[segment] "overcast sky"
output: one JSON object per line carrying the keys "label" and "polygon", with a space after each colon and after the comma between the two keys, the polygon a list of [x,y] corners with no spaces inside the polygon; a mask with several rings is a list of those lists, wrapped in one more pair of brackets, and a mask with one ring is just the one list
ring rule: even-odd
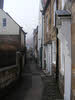
{"label": "overcast sky", "polygon": [[26,32],[28,32],[27,38],[31,37],[33,30],[38,24],[39,9],[39,0],[4,0],[4,10],[9,13],[16,22],[21,25]]}

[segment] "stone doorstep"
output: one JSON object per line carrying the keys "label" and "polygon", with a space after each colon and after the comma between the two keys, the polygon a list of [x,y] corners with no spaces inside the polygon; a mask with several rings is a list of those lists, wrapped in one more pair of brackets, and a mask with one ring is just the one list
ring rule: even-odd
{"label": "stone doorstep", "polygon": [[75,100],[75,70],[72,70],[72,100]]}
{"label": "stone doorstep", "polygon": [[65,100],[63,99],[55,99],[58,100]]}
{"label": "stone doorstep", "polygon": [[72,89],[75,90],[75,71],[72,71]]}
{"label": "stone doorstep", "polygon": [[46,70],[42,70],[45,75],[47,76],[51,76],[49,72]]}

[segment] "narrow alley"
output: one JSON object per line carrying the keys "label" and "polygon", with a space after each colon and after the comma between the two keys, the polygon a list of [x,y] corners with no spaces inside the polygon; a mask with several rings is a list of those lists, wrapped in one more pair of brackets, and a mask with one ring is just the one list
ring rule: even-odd
{"label": "narrow alley", "polygon": [[0,100],[75,100],[75,0],[0,0]]}
{"label": "narrow alley", "polygon": [[5,96],[3,96],[1,100],[58,100],[62,99],[58,89],[56,85],[56,80],[55,82],[54,78],[47,76],[40,70],[38,66],[34,61],[35,60],[30,59],[26,62],[28,62],[26,65],[25,70],[24,68],[24,72],[21,78],[21,79],[18,80],[16,84],[12,87],[8,89],[7,90],[7,94],[6,92]]}

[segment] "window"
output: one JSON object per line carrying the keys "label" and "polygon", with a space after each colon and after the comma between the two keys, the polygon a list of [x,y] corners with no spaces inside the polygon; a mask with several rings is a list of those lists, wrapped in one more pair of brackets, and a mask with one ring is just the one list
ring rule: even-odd
{"label": "window", "polygon": [[53,56],[52,54],[53,59],[52,57],[53,61],[53,64],[56,64],[56,41],[53,41],[52,44],[52,48]]}
{"label": "window", "polygon": [[6,25],[6,18],[3,18],[3,27],[7,26]]}
{"label": "window", "polygon": [[46,25],[47,27],[46,26],[47,32],[48,34],[48,15],[46,18]]}
{"label": "window", "polygon": [[61,42],[61,71],[64,76],[64,70],[65,64],[65,60],[64,49],[65,51],[64,46],[64,42]]}
{"label": "window", "polygon": [[51,26],[51,16],[52,18],[51,13],[51,1],[50,4],[50,14],[49,18],[50,16],[49,23]]}
{"label": "window", "polygon": [[66,1],[62,0],[62,11],[64,8],[65,2]]}
{"label": "window", "polygon": [[54,5],[54,27],[55,25],[55,18],[56,6],[56,0],[55,0]]}

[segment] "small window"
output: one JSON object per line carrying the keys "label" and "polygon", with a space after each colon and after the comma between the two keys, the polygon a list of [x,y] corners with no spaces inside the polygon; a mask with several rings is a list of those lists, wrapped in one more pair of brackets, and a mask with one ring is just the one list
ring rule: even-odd
{"label": "small window", "polygon": [[3,27],[7,26],[6,25],[6,18],[3,18]]}
{"label": "small window", "polygon": [[55,0],[54,5],[54,27],[55,25],[55,18],[56,6],[56,0]]}
{"label": "small window", "polygon": [[47,34],[49,30],[48,27],[48,15],[46,18],[46,28]]}
{"label": "small window", "polygon": [[62,0],[62,11],[64,8],[65,2],[66,1]]}

